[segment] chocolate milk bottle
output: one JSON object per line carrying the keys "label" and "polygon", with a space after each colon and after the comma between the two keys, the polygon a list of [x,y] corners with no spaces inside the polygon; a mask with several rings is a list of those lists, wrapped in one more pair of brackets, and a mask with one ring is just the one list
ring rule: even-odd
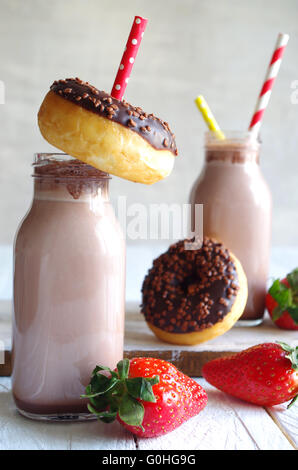
{"label": "chocolate milk bottle", "polygon": [[207,132],[206,136],[205,149],[205,162],[201,173],[192,189],[190,199],[191,204],[203,204],[203,227],[204,235],[215,238],[223,242],[240,260],[247,276],[249,293],[246,308],[239,322],[245,326],[251,326],[261,323],[263,318],[265,305],[266,283],[268,275],[271,235],[271,220],[272,206],[270,190],[262,175],[259,165],[259,150],[260,144],[247,133],[225,132],[226,140],[218,140],[213,133]]}
{"label": "chocolate milk bottle", "polygon": [[34,195],[32,205],[17,233],[15,243],[14,268],[13,370],[13,394],[18,410],[25,416],[37,419],[85,419],[90,417],[84,400],[80,397],[89,381],[92,370],[98,363],[114,368],[123,355],[125,278],[125,244],[123,236],[110,204],[108,190],[110,176],[65,155],[38,154],[34,166]]}

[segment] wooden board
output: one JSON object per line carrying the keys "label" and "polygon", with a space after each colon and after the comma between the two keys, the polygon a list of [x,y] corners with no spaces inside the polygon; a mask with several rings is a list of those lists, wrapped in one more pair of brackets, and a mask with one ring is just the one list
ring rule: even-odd
{"label": "wooden board", "polygon": [[[270,408],[270,413],[264,408],[242,402],[226,395],[212,387],[202,379],[197,380],[208,393],[208,403],[205,409],[198,415],[188,421],[174,431],[164,436],[157,438],[148,439],[136,438],[126,431],[116,422],[109,425],[95,421],[79,423],[51,423],[31,421],[19,415],[16,411],[10,390],[11,384],[10,378],[0,378],[0,450],[18,450],[22,449],[47,450],[61,449],[110,450],[186,450],[293,450],[297,432],[297,423],[294,419],[294,407],[292,416],[288,421],[292,420],[292,425],[283,427],[281,415],[285,415],[284,409],[277,407]],[[276,419],[272,419],[271,413],[276,414]]]}
{"label": "wooden board", "polygon": [[[297,332],[281,330],[274,325],[268,317],[261,326],[253,327],[235,327],[223,335],[205,343],[194,346],[177,346],[164,343],[157,339],[147,326],[142,316],[138,311],[137,306],[131,304],[127,306],[125,336],[125,356],[131,358],[137,356],[158,357],[170,361],[187,374],[194,377],[200,376],[203,364],[211,359],[242,350],[256,344],[266,342],[273,342],[277,340],[283,341],[293,345],[297,342]],[[11,372],[10,354],[11,316],[9,313],[10,308],[9,304],[4,305],[0,303],[0,340],[4,341],[7,351],[5,355],[5,363],[0,366],[0,376],[8,376]]]}

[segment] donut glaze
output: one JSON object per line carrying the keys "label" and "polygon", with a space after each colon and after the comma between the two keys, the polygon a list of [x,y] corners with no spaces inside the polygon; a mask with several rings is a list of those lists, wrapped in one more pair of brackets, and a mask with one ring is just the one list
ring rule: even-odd
{"label": "donut glaze", "polygon": [[87,82],[82,81],[78,78],[68,78],[64,80],[55,81],[50,88],[50,90],[67,100],[91,112],[127,127],[134,132],[138,134],[157,150],[170,150],[174,155],[178,154],[174,135],[171,131],[167,122],[161,120],[153,114],[149,114],[145,112],[139,107],[135,107],[124,100],[120,101],[114,98],[106,92],[99,90]]}

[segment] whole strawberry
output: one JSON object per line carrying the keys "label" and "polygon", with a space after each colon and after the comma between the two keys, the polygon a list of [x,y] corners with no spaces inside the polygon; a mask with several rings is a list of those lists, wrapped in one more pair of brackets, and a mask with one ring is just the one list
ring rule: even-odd
{"label": "whole strawberry", "polygon": [[298,330],[298,268],[287,275],[287,277],[281,280],[275,280],[268,292],[266,298],[266,307],[272,319],[278,327],[283,329]]}
{"label": "whole strawberry", "polygon": [[226,357],[215,359],[205,364],[202,371],[204,378],[211,384],[220,390],[248,402],[264,406],[271,406],[292,400],[291,405],[297,399],[298,389],[298,347],[293,348],[283,343],[276,344],[272,343],[265,343],[254,346],[239,353]]}
{"label": "whole strawberry", "polygon": [[[86,396],[90,402],[88,409],[104,422],[111,422],[116,419],[127,429],[136,435],[143,437],[155,437],[172,431],[184,422],[201,411],[207,405],[207,395],[203,388],[192,379],[186,376],[171,364],[163,360],[151,358],[135,358],[130,360],[126,359],[119,362],[115,371],[99,366],[94,369],[90,383],[86,389]],[[104,376],[102,371],[108,371]]]}

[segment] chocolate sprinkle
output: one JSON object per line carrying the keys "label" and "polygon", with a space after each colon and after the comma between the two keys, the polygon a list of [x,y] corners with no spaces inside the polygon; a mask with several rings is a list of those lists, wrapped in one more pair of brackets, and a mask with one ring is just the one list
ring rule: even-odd
{"label": "chocolate sprinkle", "polygon": [[[140,107],[135,107],[124,100],[120,101],[112,97],[104,91],[100,91],[88,83],[76,78],[68,78],[64,80],[55,81],[50,88],[50,90],[67,100],[83,108],[96,114],[118,123],[136,133],[144,139],[157,150],[167,150],[172,152],[175,156],[178,155],[174,134],[170,130],[167,122],[163,121],[152,114],[145,113]],[[147,129],[145,133],[143,129]]]}
{"label": "chocolate sprinkle", "polygon": [[[184,241],[171,245],[168,251],[153,261],[153,265],[145,278],[142,288],[143,299],[141,307],[141,311],[148,322],[163,330],[174,333],[186,333],[200,331],[212,326],[223,319],[230,311],[235,301],[239,287],[237,271],[228,250],[222,244],[204,237],[202,247],[197,250],[185,250]],[[233,282],[228,276],[233,272]]]}

